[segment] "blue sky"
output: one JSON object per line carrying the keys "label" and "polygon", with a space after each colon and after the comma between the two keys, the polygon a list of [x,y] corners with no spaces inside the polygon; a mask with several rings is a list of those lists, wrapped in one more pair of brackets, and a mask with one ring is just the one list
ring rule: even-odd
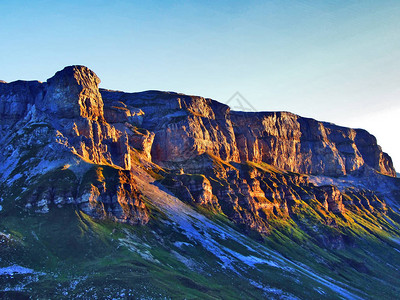
{"label": "blue sky", "polygon": [[66,65],[83,64],[94,70],[102,80],[102,87],[127,91],[140,91],[150,89],[174,91],[204,96],[225,102],[238,90],[256,109],[264,111],[284,110],[345,126],[366,128],[378,138],[378,142],[392,157],[396,167],[400,170],[400,143],[398,138],[400,106],[400,1],[336,1],[332,0],[318,1],[145,1],[17,1],[1,0],[0,5],[1,14],[0,25],[0,79],[7,81],[22,79],[36,79],[44,81]]}

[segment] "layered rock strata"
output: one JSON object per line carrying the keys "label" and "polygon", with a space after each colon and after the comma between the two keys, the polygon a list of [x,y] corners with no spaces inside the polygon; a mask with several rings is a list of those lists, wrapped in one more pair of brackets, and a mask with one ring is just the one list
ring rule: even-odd
{"label": "layered rock strata", "polygon": [[[135,186],[135,179],[128,173],[132,162],[138,154],[150,160],[150,148],[155,135],[145,130],[138,130],[136,126],[140,120],[142,112],[135,110],[130,110],[122,104],[116,104],[105,111],[98,87],[100,80],[94,72],[83,66],[70,66],[57,73],[45,83],[19,81],[7,84],[0,83],[1,144],[3,149],[0,159],[4,167],[1,171],[3,179],[14,180],[27,177],[31,181],[27,206],[44,213],[53,205],[77,204],[80,209],[93,216],[100,217],[108,216],[121,221],[135,224],[148,222],[148,212]],[[82,160],[81,165],[90,164],[109,166],[126,174],[120,173],[118,181],[108,178],[113,184],[107,190],[91,184],[82,195],[75,192],[74,186],[80,186],[79,181],[75,181],[59,192],[59,186],[65,186],[63,181],[49,178],[48,182],[41,181],[43,166],[64,162],[75,163],[76,159]],[[6,167],[15,167],[10,173]],[[18,175],[18,168],[24,175]],[[60,173],[63,179],[65,171]],[[109,123],[105,116],[111,118]]]}
{"label": "layered rock strata", "polygon": [[377,145],[376,138],[364,130],[347,128],[298,116],[288,112],[261,112],[257,113],[233,112],[225,105],[209,99],[172,93],[152,91],[139,93],[127,93],[102,90],[101,92],[106,106],[116,101],[120,101],[131,106],[140,108],[144,113],[142,126],[155,134],[151,153],[154,162],[170,168],[180,168],[188,161],[205,153],[216,156],[225,161],[242,162],[250,161],[268,163],[286,170],[306,174],[333,176],[342,176],[355,171],[366,165],[386,175],[395,176],[395,171],[390,157]]}
{"label": "layered rock strata", "polygon": [[268,233],[275,220],[295,219],[310,207],[321,215],[321,221],[331,225],[336,215],[346,219],[346,211],[358,209],[370,212],[386,212],[386,203],[370,188],[363,187],[348,191],[331,184],[317,186],[310,182],[308,175],[338,177],[350,174],[361,178],[369,172],[379,182],[382,178],[378,173],[394,177],[395,173],[390,157],[378,146],[375,137],[364,130],[347,128],[298,116],[287,112],[270,112],[248,113],[230,111],[229,107],[211,99],[168,92],[150,91],[138,93],[127,93],[98,89],[100,80],[94,72],[83,66],[71,66],[57,73],[45,83],[34,81],[0,82],[0,160],[1,164],[0,175],[5,188],[13,184],[21,189],[25,206],[38,212],[46,212],[54,206],[74,205],[93,217],[108,218],[133,224],[145,224],[149,219],[149,213],[131,170],[133,165],[152,166],[158,170],[163,169],[160,182],[186,202],[221,211],[238,224],[262,233]]}

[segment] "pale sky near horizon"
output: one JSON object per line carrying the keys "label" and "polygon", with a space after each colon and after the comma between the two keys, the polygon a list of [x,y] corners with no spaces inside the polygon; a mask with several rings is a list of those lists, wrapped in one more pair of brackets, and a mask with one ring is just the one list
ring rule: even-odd
{"label": "pale sky near horizon", "polygon": [[101,87],[126,91],[139,91],[152,89],[173,91],[202,96],[225,102],[238,90],[258,111],[285,110],[304,116],[355,128],[364,128],[377,137],[378,143],[393,159],[395,167],[400,171],[400,139],[398,139],[400,106],[400,1],[379,0],[349,1],[326,0],[322,1],[142,1],[107,1],[103,0],[35,1],[1,0],[0,5],[0,79],[8,82],[19,79],[44,81],[66,65],[83,64],[95,71],[102,81]]}

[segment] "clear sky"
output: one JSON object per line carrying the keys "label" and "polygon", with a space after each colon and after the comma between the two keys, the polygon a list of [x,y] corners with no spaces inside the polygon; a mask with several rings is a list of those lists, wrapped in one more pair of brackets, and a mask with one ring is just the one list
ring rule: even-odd
{"label": "clear sky", "polygon": [[400,83],[400,1],[372,0],[354,1],[350,0],[244,1],[146,1],[101,0],[37,1],[0,0],[0,79],[7,81],[22,79],[36,79],[44,81],[66,65],[83,64],[95,71],[102,80],[101,87],[126,91],[139,91],[153,89],[173,91],[205,96],[225,103],[237,90],[259,111],[284,110],[340,125],[366,129],[376,136],[384,151],[392,156],[395,166],[400,172]]}

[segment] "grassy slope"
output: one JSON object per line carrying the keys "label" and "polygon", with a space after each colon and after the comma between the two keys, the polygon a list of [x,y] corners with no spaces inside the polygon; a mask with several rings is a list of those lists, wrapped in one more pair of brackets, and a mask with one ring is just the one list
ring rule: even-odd
{"label": "grassy slope", "polygon": [[[5,208],[0,214],[0,231],[11,236],[0,243],[0,268],[17,264],[34,270],[39,273],[23,275],[0,275],[1,296],[12,298],[28,295],[38,298],[87,298],[124,297],[129,295],[135,298],[212,299],[244,299],[281,298],[294,295],[303,299],[339,298],[338,294],[304,273],[290,271],[294,266],[290,264],[289,270],[261,263],[252,267],[237,261],[234,269],[224,268],[222,260],[199,243],[191,239],[178,227],[156,208],[152,207],[152,221],[146,226],[131,226],[105,221],[96,221],[68,206],[64,208],[51,207],[48,214],[32,214],[23,210],[14,197],[20,192],[14,192],[2,204]],[[380,218],[363,213],[359,216],[350,211],[353,222],[345,225],[352,238],[346,246],[338,249],[323,248],[319,240],[305,232],[298,224],[291,221],[272,220],[275,230],[262,243],[271,249],[321,275],[328,276],[347,285],[352,292],[364,298],[394,299],[400,294],[400,280],[397,275],[400,264],[400,246],[391,239],[398,233],[397,216],[393,211],[388,214],[391,219]],[[204,237],[209,235],[228,251],[247,257],[255,255],[261,259],[270,256],[262,250],[251,250],[235,239],[222,237],[212,231],[204,233],[202,228],[197,227]],[[230,229],[238,229],[224,217],[208,212],[208,216],[215,222]],[[301,215],[308,222],[318,222],[318,215],[306,205]],[[258,249],[260,242],[250,241],[250,248]],[[279,172],[266,166],[261,166],[265,172]]]}
{"label": "grassy slope", "polygon": [[[290,274],[277,269],[264,266],[250,270],[243,270],[244,278],[221,267],[221,261],[204,248],[190,240],[171,225],[162,220],[161,215],[154,219],[149,226],[135,227],[105,221],[97,222],[71,208],[54,208],[46,215],[12,214],[2,215],[0,225],[4,232],[11,235],[13,241],[2,247],[0,267],[6,267],[15,264],[33,269],[42,274],[26,275],[0,276],[0,285],[3,290],[19,290],[18,296],[29,295],[35,298],[98,298],[131,296],[137,298],[208,299],[258,299],[267,297],[272,298],[284,295],[280,291],[272,289],[268,292],[250,285],[246,278],[251,277],[276,289],[282,289],[291,294],[316,298],[319,294],[315,291],[307,292],[302,285],[296,285],[297,278],[290,278]],[[223,240],[225,246],[244,255],[250,254],[246,248],[232,240]],[[307,284],[310,288],[316,283],[306,278],[301,278],[302,284]],[[15,293],[5,293],[1,296],[16,297]]]}
{"label": "grassy slope", "polygon": [[[1,248],[1,267],[17,264],[47,274],[32,276],[0,276],[0,287],[12,289],[26,282],[21,290],[28,295],[41,298],[66,297],[118,297],[124,294],[136,297],[158,298],[162,297],[187,299],[248,298],[282,297],[281,293],[274,294],[273,289],[268,293],[249,284],[247,280],[221,267],[220,261],[201,246],[194,243],[170,224],[164,221],[161,214],[157,214],[148,226],[134,227],[105,221],[97,222],[71,208],[53,208],[49,214],[43,215],[20,213],[1,214],[0,225],[3,232],[9,233],[14,241]],[[266,243],[291,259],[303,263],[319,273],[327,275],[364,291],[372,298],[392,298],[399,294],[396,266],[400,265],[400,255],[385,243],[377,241],[365,242],[354,247],[340,250],[326,251],[314,244],[299,245],[281,235],[281,240],[277,239],[277,232]],[[318,288],[332,298],[336,298],[335,294],[309,278],[260,264],[252,270],[243,268],[243,275],[263,285],[271,287],[302,298],[316,299],[320,296],[313,288]],[[242,244],[230,239],[219,239],[222,245],[242,255],[250,255],[249,251]],[[179,245],[174,242],[184,243]]]}
{"label": "grassy slope", "polygon": [[[320,274],[324,274],[334,279],[364,292],[363,297],[391,299],[398,297],[400,293],[398,273],[400,266],[400,246],[398,242],[400,233],[399,226],[399,214],[390,209],[385,215],[376,210],[372,212],[355,206],[348,208],[344,215],[336,215],[321,209],[321,204],[313,200],[306,202],[300,200],[294,219],[284,219],[269,215],[268,222],[273,229],[270,236],[265,237],[265,244],[290,259],[305,265]],[[290,174],[263,163],[259,164],[249,163],[243,166],[251,169],[256,168],[275,177],[275,174]],[[323,226],[327,219],[335,220],[335,226]],[[216,183],[223,182],[209,174],[209,180]],[[200,212],[204,213],[204,208],[197,208]],[[336,238],[340,243],[334,246]],[[326,236],[334,241],[326,241]],[[349,199],[350,195],[343,195]],[[214,184],[213,188],[218,185]]]}
{"label": "grassy slope", "polygon": [[[46,275],[39,275],[40,281],[28,283],[23,290],[28,294],[40,297],[49,298],[56,296],[79,297],[110,296],[117,297],[123,293],[138,296],[158,297],[167,295],[174,298],[199,297],[206,299],[223,296],[230,297],[234,296],[232,289],[222,289],[219,282],[212,279],[207,275],[192,271],[176,258],[171,249],[181,250],[170,242],[174,240],[186,241],[185,237],[176,232],[169,230],[167,225],[135,227],[109,222],[96,222],[87,216],[70,208],[54,209],[47,215],[25,215],[3,217],[0,222],[3,231],[11,234],[15,241],[10,247],[3,247],[0,265],[5,266],[16,264],[46,273]],[[21,276],[0,276],[2,287],[14,287],[21,283]]]}

